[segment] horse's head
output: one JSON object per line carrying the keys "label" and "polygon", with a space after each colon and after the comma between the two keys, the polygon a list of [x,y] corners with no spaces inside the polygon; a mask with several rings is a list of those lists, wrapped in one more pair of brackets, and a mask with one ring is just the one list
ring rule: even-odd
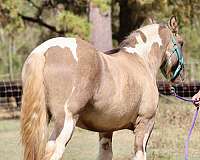
{"label": "horse's head", "polygon": [[181,37],[178,33],[178,24],[175,16],[171,17],[168,23],[168,33],[170,34],[169,38],[170,38],[168,43],[167,44],[165,51],[164,59],[162,64],[160,68],[164,76],[172,82],[174,82],[178,77],[180,78],[183,71],[184,65],[184,60],[182,52],[183,43],[183,39]]}

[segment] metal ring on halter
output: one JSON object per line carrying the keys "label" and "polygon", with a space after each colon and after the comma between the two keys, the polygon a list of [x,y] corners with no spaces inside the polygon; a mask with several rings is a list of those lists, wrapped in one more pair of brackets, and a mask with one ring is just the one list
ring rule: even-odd
{"label": "metal ring on halter", "polygon": [[175,93],[175,89],[176,88],[172,87],[170,89],[170,94],[174,95]]}

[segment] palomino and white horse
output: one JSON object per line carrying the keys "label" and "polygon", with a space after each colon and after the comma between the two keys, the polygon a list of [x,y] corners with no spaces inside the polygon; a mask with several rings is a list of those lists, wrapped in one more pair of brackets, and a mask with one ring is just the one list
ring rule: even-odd
{"label": "palomino and white horse", "polygon": [[[131,34],[123,41],[118,49],[113,51],[115,53],[108,55],[96,50],[94,46],[83,40],[76,38],[65,38],[61,37],[50,39],[34,49],[25,62],[22,73],[23,91],[21,118],[21,128],[22,142],[24,146],[24,160],[57,160],[61,159],[66,146],[72,136],[73,131],[76,126],[89,130],[99,132],[99,160],[112,160],[112,136],[114,131],[125,129],[129,129],[133,131],[135,135],[135,151],[134,160],[145,160],[147,143],[154,125],[155,115],[157,110],[159,95],[156,83],[156,75],[160,68],[166,77],[173,81],[178,77],[183,67],[182,46],[183,42],[177,32],[178,28],[176,18],[172,17],[167,25],[163,24],[151,24],[138,29]],[[54,126],[52,133],[47,140],[48,124],[53,118]]]}

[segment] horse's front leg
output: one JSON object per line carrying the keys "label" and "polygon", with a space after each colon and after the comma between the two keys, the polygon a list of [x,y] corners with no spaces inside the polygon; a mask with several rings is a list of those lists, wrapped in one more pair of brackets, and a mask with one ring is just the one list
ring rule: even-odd
{"label": "horse's front leg", "polygon": [[112,152],[112,138],[113,132],[105,132],[103,133],[99,133],[99,151],[98,160],[112,160],[113,153]]}
{"label": "horse's front leg", "polygon": [[134,160],[146,160],[146,149],[148,141],[149,138],[153,128],[154,124],[154,119],[155,119],[154,117],[150,119],[147,119],[142,117],[138,117],[137,122],[137,123],[136,127],[134,131],[135,135],[135,142],[134,147],[135,155],[133,159]]}

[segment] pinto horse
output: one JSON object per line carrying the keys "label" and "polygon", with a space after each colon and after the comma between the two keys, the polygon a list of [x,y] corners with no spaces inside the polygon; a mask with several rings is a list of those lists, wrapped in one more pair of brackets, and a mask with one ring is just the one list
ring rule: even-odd
{"label": "pinto horse", "polygon": [[[99,132],[99,160],[112,160],[112,136],[114,131],[125,129],[132,130],[135,135],[135,151],[134,160],[145,160],[147,143],[153,128],[158,104],[159,95],[156,83],[156,75],[160,68],[165,76],[172,82],[179,76],[182,71],[183,66],[182,47],[183,42],[181,38],[177,33],[178,29],[176,18],[172,17],[167,24],[151,24],[138,29],[128,36],[120,45],[119,49],[113,50],[114,54],[109,55],[96,50],[94,46],[85,41],[78,38],[65,38],[61,37],[50,39],[34,49],[25,62],[22,71],[23,93],[21,113],[21,128],[22,142],[24,146],[24,160],[57,160],[61,159],[66,146],[72,136],[75,126],[89,130]],[[54,125],[51,135],[47,138],[48,122],[53,119]]]}

